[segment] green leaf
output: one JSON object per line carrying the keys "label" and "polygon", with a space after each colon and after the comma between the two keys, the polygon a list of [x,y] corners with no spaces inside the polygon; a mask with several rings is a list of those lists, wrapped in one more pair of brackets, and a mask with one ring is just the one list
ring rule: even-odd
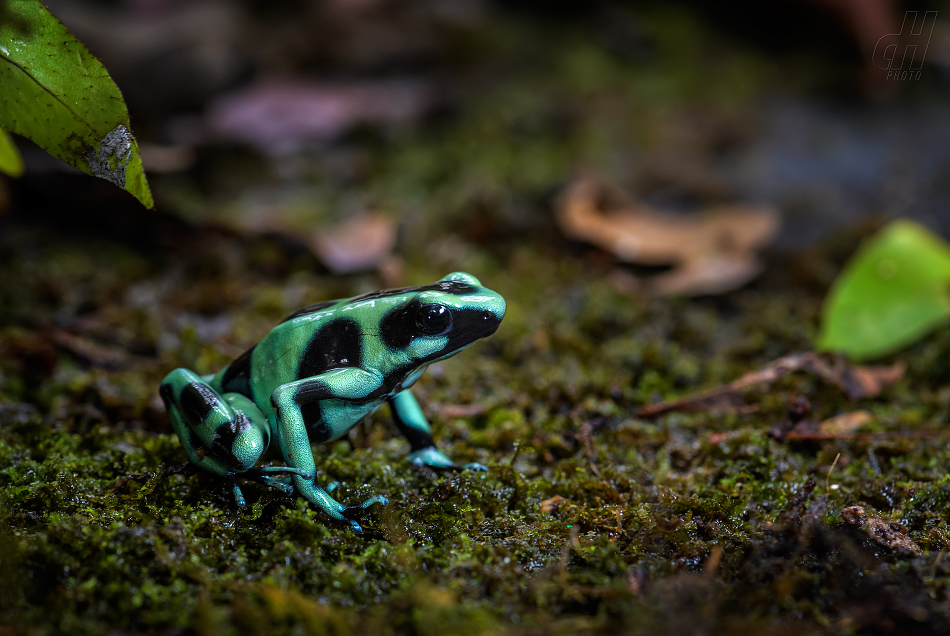
{"label": "green leaf", "polygon": [[7,133],[0,129],[0,171],[11,176],[17,177],[23,174],[23,163],[19,153],[12,139]]}
{"label": "green leaf", "polygon": [[895,221],[866,242],[839,276],[826,299],[817,345],[819,349],[844,352],[858,359],[883,356],[915,342],[939,325],[950,320],[950,245],[919,225],[908,221]]}
{"label": "green leaf", "polygon": [[6,0],[6,13],[0,27],[0,128],[25,136],[50,153],[86,173],[106,179],[130,192],[147,207],[153,207],[153,200],[143,171],[137,143],[131,135],[128,113],[120,92],[100,62],[37,0]]}

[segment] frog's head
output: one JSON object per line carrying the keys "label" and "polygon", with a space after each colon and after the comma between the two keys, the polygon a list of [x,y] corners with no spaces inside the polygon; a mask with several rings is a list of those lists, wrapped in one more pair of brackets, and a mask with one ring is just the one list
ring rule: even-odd
{"label": "frog's head", "polygon": [[430,285],[389,291],[391,304],[378,320],[379,339],[399,366],[419,366],[450,357],[478,340],[495,333],[505,313],[506,303],[501,295],[483,286],[477,278],[467,273],[455,272]]}

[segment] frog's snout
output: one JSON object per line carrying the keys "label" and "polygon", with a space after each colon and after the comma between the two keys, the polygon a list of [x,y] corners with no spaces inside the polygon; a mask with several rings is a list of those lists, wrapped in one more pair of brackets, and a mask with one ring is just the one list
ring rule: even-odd
{"label": "frog's snout", "polygon": [[[492,335],[497,329],[502,319],[492,311],[481,311],[480,321],[481,331],[484,337]],[[503,316],[503,310],[501,315]]]}
{"label": "frog's snout", "polygon": [[487,336],[492,334],[496,331],[502,320],[506,311],[506,302],[503,297],[496,293],[492,293],[492,297],[486,304],[486,308],[482,313],[482,318],[485,329],[484,335]]}

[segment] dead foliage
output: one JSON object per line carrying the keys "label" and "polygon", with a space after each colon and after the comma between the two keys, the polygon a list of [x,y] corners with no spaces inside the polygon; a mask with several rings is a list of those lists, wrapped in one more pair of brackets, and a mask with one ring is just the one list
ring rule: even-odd
{"label": "dead foliage", "polygon": [[842,509],[841,513],[842,517],[847,524],[861,530],[874,543],[893,551],[902,551],[917,555],[924,553],[920,547],[908,536],[906,527],[899,523],[883,518],[875,513],[867,511],[863,507],[855,505]]}
{"label": "dead foliage", "polygon": [[876,396],[885,387],[898,381],[905,373],[905,364],[899,361],[892,365],[876,366],[857,366],[848,364],[842,357],[826,356],[813,352],[803,352],[782,357],[727,384],[681,398],[643,407],[637,411],[636,417],[649,418],[676,411],[710,411],[739,412],[749,408],[744,399],[744,392],[751,388],[765,388],[781,378],[794,372],[801,371],[812,373],[839,387],[853,400],[857,400]]}
{"label": "dead foliage", "polygon": [[673,265],[673,270],[648,279],[648,291],[660,295],[695,295],[718,294],[738,288],[756,277],[763,267],[755,253],[772,241],[779,227],[779,214],[773,209],[756,205],[735,204],[709,209],[705,213],[688,216],[659,211],[643,203],[626,199],[611,201],[603,187],[595,179],[583,178],[570,185],[563,196],[557,217],[561,228],[568,237],[593,244],[612,253],[623,261],[652,266]]}
{"label": "dead foliage", "polygon": [[396,244],[397,226],[393,220],[385,216],[377,214],[362,215],[336,226],[315,231],[311,243],[313,250],[330,271],[336,274],[346,274],[375,269],[383,264],[391,255]]}

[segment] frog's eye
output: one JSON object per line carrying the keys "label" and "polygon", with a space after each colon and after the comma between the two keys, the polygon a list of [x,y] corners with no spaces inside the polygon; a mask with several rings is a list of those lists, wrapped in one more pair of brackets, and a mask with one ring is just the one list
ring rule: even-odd
{"label": "frog's eye", "polygon": [[449,330],[452,324],[452,319],[451,312],[444,306],[437,304],[430,304],[420,307],[416,320],[416,325],[420,332],[426,335],[439,335]]}

